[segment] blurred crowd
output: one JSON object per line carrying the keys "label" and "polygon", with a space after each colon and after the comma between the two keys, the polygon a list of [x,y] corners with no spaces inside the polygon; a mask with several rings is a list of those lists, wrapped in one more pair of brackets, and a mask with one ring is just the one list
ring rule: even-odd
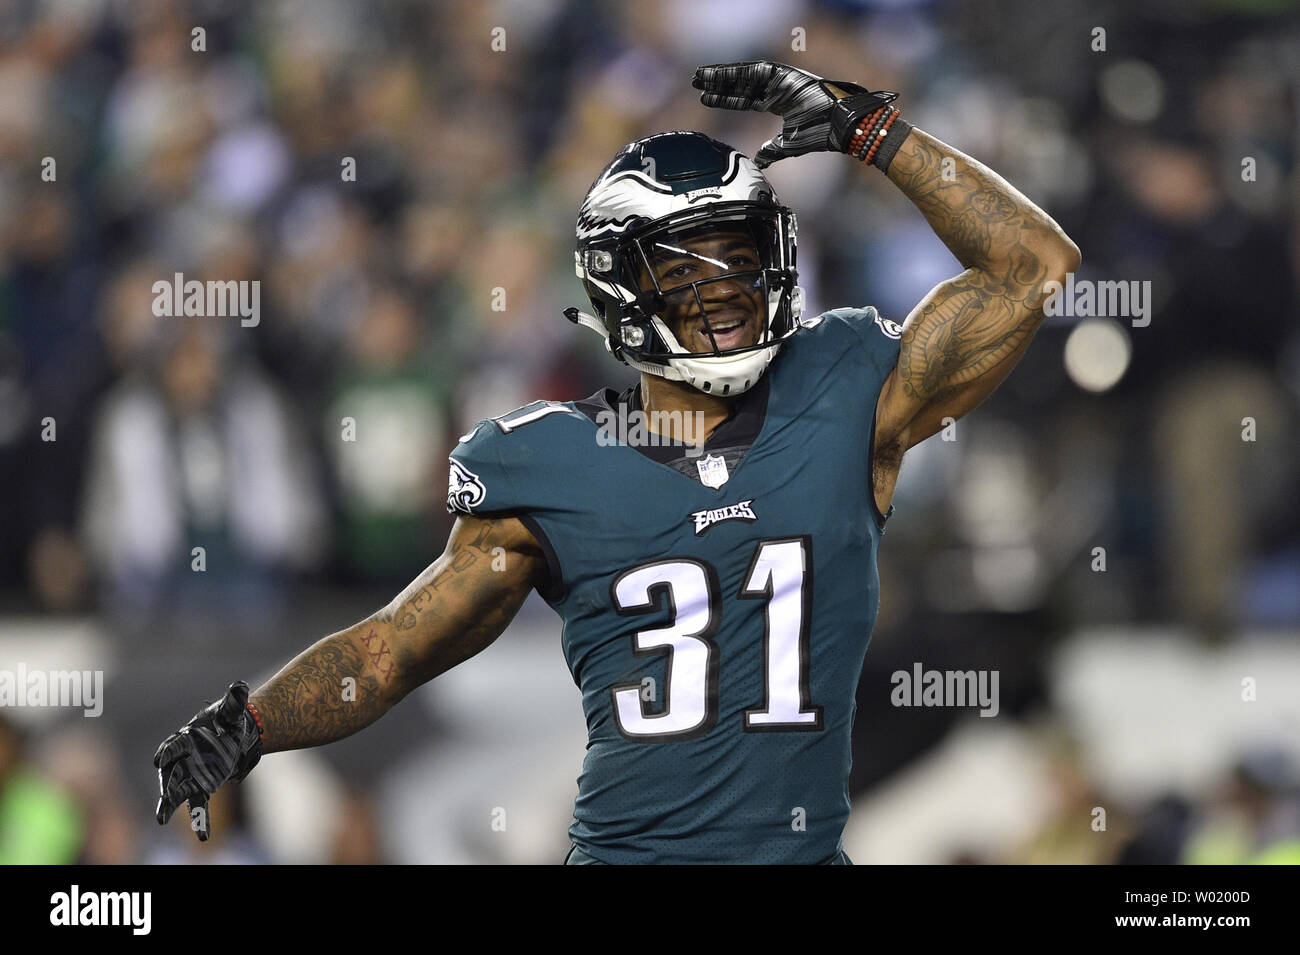
{"label": "blurred crowd", "polygon": [[[751,154],[780,128],[775,116],[703,109],[689,78],[701,64],[764,57],[894,91],[908,120],[990,165],[1056,217],[1083,252],[1082,279],[1151,281],[1151,324],[1117,321],[1130,355],[1118,383],[1099,394],[1076,385],[1062,356],[1078,317],[1052,318],[1012,379],[947,444],[935,438],[908,455],[881,557],[883,604],[868,668],[895,669],[891,648],[932,664],[980,665],[968,649],[979,644],[1001,668],[1012,717],[1045,705],[1044,656],[1057,639],[1089,622],[1174,623],[1208,647],[1300,622],[1300,465],[1294,452],[1300,383],[1297,115],[1300,110],[1300,26],[1282,2],[1117,5],[1023,0],[747,0],[418,2],[414,0],[9,0],[0,10],[0,613],[94,617],[115,632],[148,633],[178,617],[228,629],[276,630],[315,588],[393,593],[439,553],[450,523],[443,506],[447,451],[473,422],[539,398],[568,400],[635,380],[560,309],[587,305],[572,270],[573,222],[589,183],[624,143],[663,129],[696,128]],[[875,171],[828,154],[777,163],[769,178],[800,221],[799,270],[812,310],[871,303],[899,322],[928,289],[960,268],[908,202]],[[1294,773],[1242,750],[1238,771],[1198,807],[1170,800],[1136,819],[1127,859],[1245,859],[1296,836]],[[24,857],[7,822],[29,811],[66,835],[41,842],[59,858],[143,857],[140,845],[96,846],[77,817],[75,772],[58,773],[70,801],[45,798],[41,778],[18,770],[17,735],[0,726],[0,862]],[[154,283],[189,278],[260,282],[260,320],[157,316]],[[884,739],[862,732],[853,789],[865,791],[929,746],[945,727],[913,723]],[[363,792],[337,858],[374,858]],[[280,658],[322,634],[295,633],[274,646]],[[1244,832],[1207,829],[1209,816],[1246,820]],[[860,712],[887,715],[883,699],[862,695]],[[1063,770],[1066,803],[1088,787]]]}

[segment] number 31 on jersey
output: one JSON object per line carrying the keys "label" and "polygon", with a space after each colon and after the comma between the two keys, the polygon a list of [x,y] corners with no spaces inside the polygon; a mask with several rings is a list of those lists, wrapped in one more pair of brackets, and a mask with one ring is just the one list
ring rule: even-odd
{"label": "number 31 on jersey", "polygon": [[[654,742],[696,738],[710,731],[718,719],[717,686],[720,652],[712,640],[719,628],[722,605],[716,571],[708,564],[687,557],[643,564],[620,573],[611,588],[615,609],[624,616],[661,611],[664,599],[673,616],[666,626],[639,631],[634,636],[634,652],[639,656],[669,652],[663,711],[648,714],[637,683],[610,688],[617,727],[626,738]],[[764,641],[764,701],[744,711],[744,731],[820,731],[823,727],[823,710],[809,701],[809,614],[811,593],[810,538],[806,537],[759,540],[737,599],[766,600]]]}

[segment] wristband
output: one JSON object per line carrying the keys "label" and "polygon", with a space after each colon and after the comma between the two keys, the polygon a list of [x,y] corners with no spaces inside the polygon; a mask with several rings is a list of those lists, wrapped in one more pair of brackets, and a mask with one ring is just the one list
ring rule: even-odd
{"label": "wristband", "polygon": [[885,127],[886,135],[878,139],[878,148],[873,156],[868,161],[880,168],[883,172],[887,172],[889,165],[913,127],[913,126],[899,117],[895,109],[892,124]]}
{"label": "wristband", "polygon": [[895,122],[899,112],[895,110],[887,116],[882,118],[873,129],[869,139],[870,145],[864,157],[864,162],[871,163],[888,133],[889,127]]}
{"label": "wristband", "polygon": [[875,165],[886,172],[893,157],[912,128],[911,124],[901,119],[899,110],[895,107],[887,105],[874,112],[863,116],[856,125],[853,135],[846,147],[845,152],[866,163]]}
{"label": "wristband", "polygon": [[251,715],[258,730],[258,736],[259,742],[264,741],[264,728],[259,714],[254,704],[250,700],[246,705],[247,710]]}
{"label": "wristband", "polygon": [[[238,782],[242,781],[260,761],[263,751],[264,731],[260,716],[254,704],[249,700],[244,709],[257,728],[257,734],[248,739],[246,750],[241,743],[241,752],[230,778]],[[247,719],[243,729],[247,734]]]}

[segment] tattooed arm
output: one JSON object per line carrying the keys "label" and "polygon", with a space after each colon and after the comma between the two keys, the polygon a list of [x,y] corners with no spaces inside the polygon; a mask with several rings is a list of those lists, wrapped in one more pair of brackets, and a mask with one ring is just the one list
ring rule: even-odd
{"label": "tattooed arm", "polygon": [[[324,638],[308,648],[253,694],[251,700],[263,720],[263,753],[322,745],[347,736],[374,722],[410,691],[486,648],[502,633],[545,571],[545,558],[532,535],[517,518],[459,517],[443,554],[385,608],[357,625]],[[347,678],[353,679],[352,692],[344,693]]]}
{"label": "tattooed arm", "polygon": [[877,406],[874,482],[878,505],[887,510],[903,452],[941,429],[944,417],[959,418],[976,407],[996,388],[1020,359],[1042,321],[1043,287],[1049,280],[1061,281],[1079,265],[1079,250],[1053,220],[992,170],[914,127],[889,165],[888,176],[913,202],[965,270],[934,288],[915,308],[904,323],[898,363],[884,385]]}

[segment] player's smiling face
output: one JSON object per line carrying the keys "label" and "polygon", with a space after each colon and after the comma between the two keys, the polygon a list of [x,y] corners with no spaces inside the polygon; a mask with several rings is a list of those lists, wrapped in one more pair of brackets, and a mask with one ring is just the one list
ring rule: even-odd
{"label": "player's smiling face", "polygon": [[[659,238],[648,244],[647,252],[665,299],[666,307],[661,316],[679,342],[692,353],[709,353],[716,347],[721,351],[751,346],[759,341],[764,316],[762,282],[753,271],[761,268],[760,256],[749,233],[709,227],[673,237]],[[718,278],[699,286],[700,299],[708,318],[707,327],[689,283]],[[726,279],[731,273],[750,273]]]}

